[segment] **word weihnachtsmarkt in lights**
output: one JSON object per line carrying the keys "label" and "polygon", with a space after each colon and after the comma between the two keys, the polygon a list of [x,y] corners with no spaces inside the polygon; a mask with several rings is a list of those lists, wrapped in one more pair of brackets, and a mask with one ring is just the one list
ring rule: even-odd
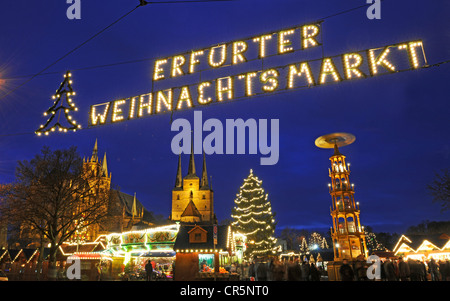
{"label": "word weihnachtsmarkt in lights", "polygon": [[[263,64],[270,58],[282,55],[287,58],[286,54],[292,54],[298,51],[305,51],[322,46],[321,37],[322,22],[316,22],[235,41],[220,44],[165,58],[155,60],[152,78],[152,91],[144,94],[93,105],[90,109],[90,127],[106,124],[108,120],[112,123],[191,108],[197,105],[201,106],[249,97],[322,85],[418,69],[428,66],[422,41],[410,41],[336,55],[299,61],[265,69],[261,68],[247,72],[237,71],[232,76],[233,70],[224,76],[207,79],[211,70],[218,72],[225,67],[241,67],[243,63],[259,61]],[[159,84],[165,80],[184,78],[190,81],[196,73],[201,75],[201,79],[195,77],[194,82],[180,86],[153,90],[153,84]]]}
{"label": "word weihnachtsmarkt in lights", "polygon": [[[64,75],[64,80],[58,89],[52,97],[54,101],[53,105],[45,112],[44,111],[44,116],[50,115],[50,116],[46,123],[34,132],[39,136],[43,134],[47,135],[51,132],[54,132],[57,128],[60,132],[75,131],[82,127],[69,115],[69,112],[78,111],[78,109],[73,102],[72,97],[76,94],[73,90],[72,85],[73,82],[71,78],[72,75],[70,71],[67,71]],[[67,126],[60,123],[61,111],[63,111],[65,119],[68,124]],[[55,117],[57,115],[56,123],[52,124]],[[67,101],[65,106],[64,99]]]}

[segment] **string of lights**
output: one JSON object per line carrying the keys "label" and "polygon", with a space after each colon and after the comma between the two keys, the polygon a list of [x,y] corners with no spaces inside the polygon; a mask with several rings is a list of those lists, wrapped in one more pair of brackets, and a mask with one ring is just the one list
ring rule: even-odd
{"label": "string of lights", "polygon": [[[91,37],[87,40],[70,51],[53,63],[36,74],[11,77],[9,79],[25,78],[29,77],[29,81],[37,76],[58,73],[56,72],[43,72],[75,51],[82,46],[125,17],[141,6],[149,4],[176,3],[201,2],[230,1],[233,0],[205,0],[203,1],[167,1],[153,2],[141,1],[141,4],[136,7]],[[91,66],[75,69],[72,70],[86,70],[109,67],[126,64],[143,62],[153,60],[149,58],[145,59],[141,59],[114,63],[101,65]],[[319,20],[323,20],[345,14],[368,6],[368,4],[365,4],[324,17]],[[450,60],[449,60],[423,66],[413,69],[396,70],[396,73],[406,71],[427,68],[438,67],[449,62]],[[259,93],[249,96],[252,97],[257,96],[257,97],[270,95],[273,94],[280,94],[288,91],[279,90],[269,94]],[[33,134],[30,132],[23,133],[15,133],[0,135],[0,137]],[[314,87],[314,85],[307,85],[309,86],[290,87],[293,89],[301,89]],[[243,99],[244,97],[233,98],[233,101]],[[270,81],[270,74],[266,74],[269,81]],[[173,114],[173,110],[166,112]],[[348,68],[354,71],[357,69]],[[91,127],[86,127],[84,129],[88,129]],[[245,98],[249,98],[248,94]],[[330,67],[330,70],[335,69]],[[0,99],[4,97],[4,94]]]}
{"label": "string of lights", "polygon": [[[85,44],[113,25],[117,23],[124,18],[130,14],[139,7],[149,4],[161,4],[199,2],[216,2],[235,1],[233,0],[195,0],[193,1],[165,1],[153,2],[141,1],[142,3],[121,17],[75,48],[67,53],[62,57],[50,65],[39,72],[35,74],[23,75],[11,76],[1,78],[4,80],[18,79],[25,78],[30,78],[30,80],[38,76],[60,74],[65,71],[44,72],[61,60],[66,57]],[[144,58],[142,59],[138,59],[132,60],[99,65],[95,65],[77,68],[72,68],[71,71],[81,71],[101,68],[119,66],[119,65],[139,63],[154,60],[154,58]],[[362,8],[367,7],[372,4],[365,4],[350,9],[344,10],[318,19],[321,21],[345,14],[349,13]],[[0,100],[7,95],[0,96]],[[16,88],[17,90],[20,86]]]}
{"label": "string of lights", "polygon": [[[251,169],[249,176],[245,179],[235,200],[235,206],[233,207],[231,216],[233,220],[230,226],[235,230],[247,236],[247,256],[252,257],[258,254],[269,254],[273,252],[275,248],[276,238],[273,237],[276,223],[274,217],[268,197],[261,185],[262,181],[258,179],[258,177],[254,175]],[[256,207],[244,207],[241,203],[251,202]]]}
{"label": "string of lights", "polygon": [[[278,90],[273,92],[269,94],[265,93],[259,94],[254,94],[250,96],[245,96],[233,98],[233,102],[240,101],[246,99],[251,99],[270,96],[275,95],[279,95],[283,94],[288,93],[292,90],[300,90],[312,88],[317,87],[317,85],[311,85],[309,86],[302,86],[294,87],[288,90]],[[378,76],[385,75],[390,75],[403,72],[410,71],[417,71],[423,69],[429,69],[439,67],[448,63],[450,63],[450,60],[443,61],[418,67],[413,69],[413,68],[398,70],[394,73],[383,73]],[[21,133],[16,133],[0,134],[0,137],[7,137],[29,135],[35,135],[35,132],[19,132]],[[96,128],[95,127],[91,127],[83,127],[76,131],[82,131]],[[166,111],[159,114],[173,114],[173,111]],[[207,106],[220,104],[220,102],[213,102]],[[325,83],[325,85],[338,83],[333,81],[331,82]]]}
{"label": "string of lights", "polygon": [[[71,131],[76,131],[82,127],[69,115],[69,112],[74,111],[78,111],[78,109],[73,102],[72,97],[75,96],[75,92],[72,87],[72,81],[71,77],[72,75],[70,71],[67,71],[64,75],[64,80],[56,92],[51,98],[55,100],[53,104],[45,113],[44,111],[44,116],[50,115],[50,117],[45,124],[41,125],[40,128],[34,132],[39,136],[43,134],[47,135],[51,132],[53,132],[57,129],[64,132]],[[67,122],[70,126],[66,126],[60,123],[61,111],[63,111]],[[58,113],[57,122],[50,127],[49,126],[53,120]],[[64,99],[66,100],[66,104],[64,103]]]}

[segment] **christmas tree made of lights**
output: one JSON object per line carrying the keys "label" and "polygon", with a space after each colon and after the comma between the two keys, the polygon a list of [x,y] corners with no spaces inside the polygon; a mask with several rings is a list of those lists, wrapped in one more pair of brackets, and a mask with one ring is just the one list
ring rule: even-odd
{"label": "christmas tree made of lights", "polygon": [[261,185],[263,182],[254,175],[251,169],[249,176],[245,179],[235,200],[235,206],[233,207],[231,216],[233,220],[232,225],[233,229],[238,232],[247,236],[247,248],[245,254],[246,258],[253,258],[259,256],[264,256],[274,254],[276,246],[276,238],[274,238],[274,234],[276,223],[274,219],[274,213],[272,213],[271,204],[268,197]]}
{"label": "christmas tree made of lights", "polygon": [[[53,105],[44,113],[44,117],[50,115],[50,116],[45,124],[40,126],[41,127],[34,132],[39,136],[43,134],[47,135],[51,132],[53,132],[57,129],[62,132],[75,131],[82,127],[75,122],[69,114],[70,112],[79,110],[78,109],[73,102],[72,98],[75,94],[71,86],[72,82],[70,70],[64,74],[64,80],[58,89],[52,97],[54,101]],[[62,122],[61,113],[63,113],[66,120],[66,122]]]}

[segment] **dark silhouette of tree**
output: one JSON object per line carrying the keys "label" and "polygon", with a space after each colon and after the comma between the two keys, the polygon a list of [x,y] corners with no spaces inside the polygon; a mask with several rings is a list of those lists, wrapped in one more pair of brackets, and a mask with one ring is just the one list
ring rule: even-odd
{"label": "dark silhouette of tree", "polygon": [[14,183],[0,187],[0,208],[1,216],[7,219],[8,223],[18,226],[22,229],[28,229],[42,241],[48,241],[50,245],[49,263],[50,268],[48,278],[56,277],[56,254],[59,246],[80,230],[76,222],[83,218],[83,226],[86,227],[108,221],[108,205],[111,201],[111,192],[104,185],[100,170],[84,168],[82,160],[74,147],[64,150],[51,151],[48,147],[44,147],[41,152],[29,161],[19,161],[16,170],[16,179]]}
{"label": "dark silhouette of tree", "polygon": [[435,178],[431,184],[427,185],[427,187],[430,191],[433,198],[433,202],[441,204],[441,210],[442,212],[450,210],[450,169],[446,169],[442,171],[442,174],[438,173],[435,174]]}

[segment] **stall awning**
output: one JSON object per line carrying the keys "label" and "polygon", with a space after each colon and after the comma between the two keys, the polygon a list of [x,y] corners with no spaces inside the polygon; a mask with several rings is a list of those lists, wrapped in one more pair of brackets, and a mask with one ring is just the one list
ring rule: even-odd
{"label": "stall awning", "polygon": [[84,260],[111,260],[113,259],[109,256],[104,254],[87,252],[78,252],[80,253],[75,253],[69,256],[68,259],[69,260],[77,260],[75,259]]}

